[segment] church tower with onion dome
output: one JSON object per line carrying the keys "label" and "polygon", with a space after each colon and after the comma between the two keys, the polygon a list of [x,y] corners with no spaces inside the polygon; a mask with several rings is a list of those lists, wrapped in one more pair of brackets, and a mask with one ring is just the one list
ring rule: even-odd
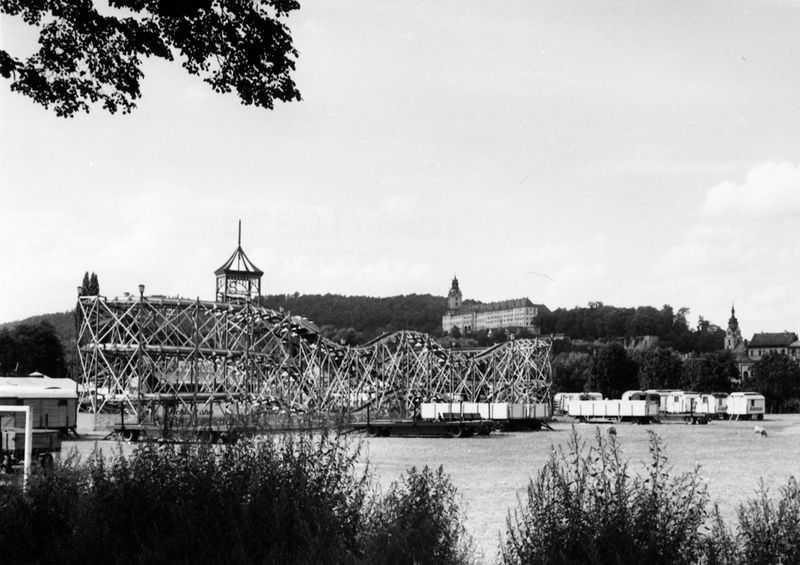
{"label": "church tower with onion dome", "polygon": [[735,351],[744,343],[738,321],[735,314],[735,309],[732,304],[731,313],[729,320],[724,342],[724,348],[728,351]]}

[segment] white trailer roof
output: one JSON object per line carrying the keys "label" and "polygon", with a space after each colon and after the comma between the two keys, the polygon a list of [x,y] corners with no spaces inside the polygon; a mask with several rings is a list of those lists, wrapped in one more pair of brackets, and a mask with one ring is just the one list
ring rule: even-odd
{"label": "white trailer roof", "polygon": [[77,398],[77,383],[73,380],[64,378],[60,379],[45,377],[0,377],[0,398]]}

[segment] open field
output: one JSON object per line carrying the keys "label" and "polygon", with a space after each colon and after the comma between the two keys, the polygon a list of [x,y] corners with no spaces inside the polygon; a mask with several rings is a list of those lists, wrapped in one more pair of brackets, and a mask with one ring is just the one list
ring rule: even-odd
{"label": "open field", "polygon": [[[363,450],[379,482],[385,486],[412,465],[444,466],[463,496],[467,512],[467,524],[487,562],[492,562],[508,509],[514,505],[518,495],[523,493],[529,478],[541,468],[552,447],[565,443],[570,429],[570,424],[556,423],[552,432],[505,433],[467,439],[371,438],[364,439]],[[753,433],[754,422],[730,422],[716,421],[704,426],[692,426],[680,424],[643,426],[622,424],[615,426],[620,442],[635,471],[647,457],[647,431],[656,431],[665,441],[667,452],[675,471],[687,471],[699,464],[708,483],[711,499],[718,502],[727,522],[732,523],[737,505],[753,494],[761,477],[772,488],[782,485],[790,474],[800,475],[800,414],[770,416],[757,424],[768,430],[767,438]],[[89,454],[95,445],[105,450],[119,449],[128,450],[131,446],[109,441],[65,442],[63,453],[76,448],[80,454]],[[597,426],[581,423],[575,427],[584,438],[590,439]],[[608,426],[600,426],[604,433]]]}
{"label": "open field", "polygon": [[[466,501],[467,525],[488,562],[492,562],[498,543],[498,535],[504,529],[507,510],[514,505],[518,494],[523,494],[529,478],[543,466],[552,446],[565,443],[571,426],[557,422],[553,432],[510,433],[460,440],[371,438],[366,441],[365,451],[380,482],[390,481],[411,465],[444,465]],[[754,422],[716,422],[703,426],[675,425],[615,425],[618,439],[636,471],[640,462],[648,458],[647,431],[654,430],[664,439],[670,460],[676,471],[687,471],[699,464],[708,483],[711,499],[718,502],[727,521],[734,519],[737,504],[750,496],[756,488],[761,476],[771,488],[782,484],[789,475],[800,475],[800,415],[777,415],[757,423],[769,431],[766,438],[753,433]],[[584,439],[590,439],[597,426],[581,423],[575,427]]]}

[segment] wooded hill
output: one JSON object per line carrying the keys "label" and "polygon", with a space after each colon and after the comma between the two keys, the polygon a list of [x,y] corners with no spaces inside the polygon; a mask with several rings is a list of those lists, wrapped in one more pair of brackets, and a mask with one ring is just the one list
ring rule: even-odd
{"label": "wooded hill", "polygon": [[386,332],[406,329],[419,331],[435,335],[441,335],[441,319],[447,308],[447,298],[425,294],[414,294],[389,297],[349,296],[330,294],[323,295],[294,293],[289,295],[269,295],[262,297],[261,303],[269,308],[278,309],[282,308],[294,314],[304,316],[318,325],[322,334],[332,339],[350,344],[360,343]]}

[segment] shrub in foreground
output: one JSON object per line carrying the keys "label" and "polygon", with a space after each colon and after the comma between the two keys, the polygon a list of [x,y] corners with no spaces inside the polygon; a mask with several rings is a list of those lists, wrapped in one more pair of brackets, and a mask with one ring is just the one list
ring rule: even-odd
{"label": "shrub in foreground", "polygon": [[800,563],[800,488],[795,477],[790,477],[786,484],[780,490],[780,496],[776,499],[770,498],[768,491],[762,482],[755,498],[739,506],[738,513],[738,533],[736,537],[736,546],[739,563],[770,563],[793,564]]}
{"label": "shrub in foreground", "polygon": [[368,562],[392,565],[412,564],[419,565],[457,565],[471,562],[473,553],[471,541],[465,530],[455,488],[441,466],[435,471],[426,466],[421,471],[413,467],[402,476],[400,481],[393,483],[389,491],[377,506],[372,517],[373,527],[367,547]]}
{"label": "shrub in foreground", "polygon": [[650,462],[641,476],[632,474],[614,435],[605,438],[598,429],[594,444],[589,446],[573,431],[566,449],[555,450],[544,467],[528,486],[526,496],[508,517],[506,535],[501,546],[501,560],[504,564],[645,563],[649,565],[695,563],[703,557],[705,538],[702,527],[708,516],[708,494],[697,470],[673,476],[669,471],[661,440],[654,433],[650,434]]}
{"label": "shrub in foreground", "polygon": [[324,434],[316,437],[301,435],[241,443],[231,446],[176,446],[149,444],[138,445],[130,456],[94,454],[85,464],[71,458],[58,464],[51,473],[34,475],[25,494],[18,486],[0,485],[0,563],[74,564],[101,563],[137,564],[180,563],[265,563],[332,564],[391,563],[462,563],[466,560],[465,535],[457,505],[455,489],[443,472],[409,470],[381,499],[375,492],[367,470],[360,465],[358,450],[339,436]]}
{"label": "shrub in foreground", "polygon": [[306,436],[256,442],[244,442],[223,448],[158,446],[150,443],[137,447],[131,456],[105,458],[98,453],[85,464],[67,460],[50,474],[34,475],[27,494],[7,487],[0,491],[0,544],[8,562],[73,563],[356,563],[360,553],[369,492],[366,472],[356,472],[357,455],[336,437],[325,436],[316,440]]}

